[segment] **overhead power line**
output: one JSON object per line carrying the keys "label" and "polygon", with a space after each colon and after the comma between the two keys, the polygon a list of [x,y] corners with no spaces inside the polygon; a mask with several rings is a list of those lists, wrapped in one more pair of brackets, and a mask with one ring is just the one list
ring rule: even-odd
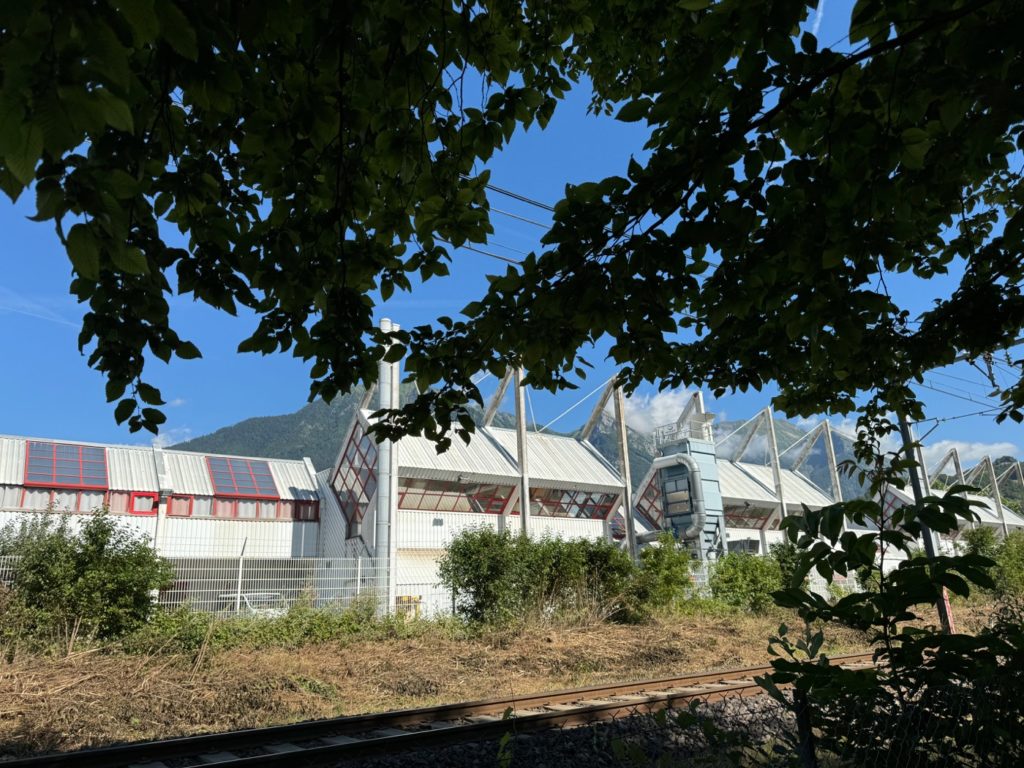
{"label": "overhead power line", "polygon": [[554,212],[554,207],[542,202],[521,194],[488,183],[486,186],[487,189],[547,211]]}
{"label": "overhead power line", "polygon": [[438,237],[438,241],[446,244],[454,248],[460,248],[484,255],[501,261],[519,266],[521,261],[514,259],[466,244],[460,246],[456,246],[450,242]]}
{"label": "overhead power line", "polygon": [[551,225],[510,212],[491,206],[489,210],[496,213],[536,226],[545,230],[549,230]]}

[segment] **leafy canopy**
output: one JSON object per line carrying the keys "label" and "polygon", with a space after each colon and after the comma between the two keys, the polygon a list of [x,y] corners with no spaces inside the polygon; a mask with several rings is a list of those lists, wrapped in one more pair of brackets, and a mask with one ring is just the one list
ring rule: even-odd
{"label": "leafy canopy", "polygon": [[[229,312],[249,306],[261,320],[239,349],[266,353],[288,350],[311,363],[312,396],[328,399],[376,376],[375,363],[389,342],[424,393],[382,426],[382,432],[423,432],[446,445],[450,428],[468,437],[467,404],[481,397],[470,375],[523,364],[534,387],[567,388],[584,346],[606,335],[628,389],[648,380],[725,390],[779,384],[775,406],[792,414],[851,410],[859,393],[874,390],[879,401],[914,415],[920,410],[905,382],[963,352],[976,356],[1015,341],[1022,326],[1020,172],[1024,69],[1019,36],[1024,10],[1018,0],[859,0],[851,12],[848,43],[829,48],[799,27],[817,3],[794,0],[632,0],[376,2],[104,0],[71,3],[4,2],[0,13],[0,186],[12,197],[34,187],[40,220],[54,221],[76,272],[71,291],[88,306],[79,342],[106,377],[117,419],[155,431],[163,420],[160,393],[143,379],[146,358],[197,357],[201,351],[175,333],[168,315],[168,294],[187,294]],[[411,290],[410,275],[445,276],[452,246],[485,241],[489,231],[485,162],[525,125],[546,123],[565,91],[584,80],[593,88],[592,108],[650,128],[644,159],[622,158],[626,174],[567,188],[542,251],[500,275],[462,317],[385,335],[373,330],[371,291]],[[885,275],[908,272],[923,281],[963,266],[958,288],[916,319],[887,292]],[[1021,420],[1024,386],[1007,391],[1002,415]],[[167,245],[170,224],[188,236],[186,248]]]}

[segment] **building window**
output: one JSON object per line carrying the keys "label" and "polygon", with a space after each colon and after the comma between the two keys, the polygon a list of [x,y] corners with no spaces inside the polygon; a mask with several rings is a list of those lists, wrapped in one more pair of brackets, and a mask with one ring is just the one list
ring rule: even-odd
{"label": "building window", "polygon": [[174,496],[172,495],[168,502],[168,515],[178,517],[187,517],[192,515],[193,500],[191,496]]}
{"label": "building window", "polygon": [[659,472],[654,472],[650,481],[635,503],[636,511],[645,518],[659,530],[665,527],[665,520],[662,508],[659,476]]}
{"label": "building window", "polygon": [[109,494],[108,506],[111,512],[120,514],[127,513],[130,508],[130,493],[122,491],[114,491]]}
{"label": "building window", "polygon": [[159,497],[157,493],[153,492],[132,492],[130,498],[130,505],[129,510],[131,514],[140,515],[156,515],[158,510]]}
{"label": "building window", "polygon": [[36,510],[52,509],[58,512],[92,512],[102,508],[107,501],[107,493],[100,491],[36,488],[21,488],[21,508]]}
{"label": "building window", "polygon": [[105,449],[99,447],[36,441],[27,441],[25,481],[25,486],[40,486],[89,489],[107,489],[108,485]]}
{"label": "building window", "polygon": [[357,423],[351,434],[342,456],[338,469],[332,481],[332,485],[346,519],[350,523],[362,521],[367,507],[377,492],[376,466],[377,462],[377,447],[373,439],[364,432],[361,424]]}
{"label": "building window", "polygon": [[444,512],[469,512],[499,514],[503,512],[513,492],[513,487],[488,484],[472,484],[442,481],[411,479],[401,479],[399,487],[399,509]]}
{"label": "building window", "polygon": [[207,464],[215,494],[242,498],[279,499],[279,494],[267,461],[224,457],[206,457]]}
{"label": "building window", "polygon": [[575,490],[531,488],[531,513],[539,516],[560,517],[583,519],[604,519],[609,516],[617,496],[616,494]]}
{"label": "building window", "polygon": [[319,501],[310,501],[296,501],[295,506],[294,519],[298,521],[315,521],[319,520]]}

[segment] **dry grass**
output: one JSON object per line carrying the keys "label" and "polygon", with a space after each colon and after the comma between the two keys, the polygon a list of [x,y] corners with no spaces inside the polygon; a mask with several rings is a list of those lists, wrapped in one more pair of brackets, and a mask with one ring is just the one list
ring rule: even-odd
{"label": "dry grass", "polygon": [[[580,628],[533,628],[514,635],[494,634],[472,639],[456,639],[439,629],[414,638],[316,645],[297,650],[240,650],[209,654],[197,669],[192,658],[93,652],[65,658],[22,658],[0,669],[0,757],[165,737],[496,696],[763,663],[768,638],[778,626],[777,618],[693,616],[635,626],[599,624]],[[830,651],[856,650],[862,640],[852,633],[831,633]]]}

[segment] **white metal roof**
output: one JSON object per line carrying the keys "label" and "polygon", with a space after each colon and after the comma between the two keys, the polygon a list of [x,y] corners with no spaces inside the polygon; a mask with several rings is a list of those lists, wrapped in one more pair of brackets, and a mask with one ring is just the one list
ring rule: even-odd
{"label": "white metal roof", "polygon": [[13,437],[0,437],[0,484],[13,485],[19,485],[23,482],[25,473],[26,445],[25,439]]}
{"label": "white metal roof", "polygon": [[[719,460],[718,464],[721,495],[726,501],[745,501],[762,505],[774,505],[778,503],[772,470],[769,466],[744,462],[724,461]],[[786,468],[781,469],[783,492],[787,508],[800,509],[802,504],[812,508],[821,508],[835,503],[831,497],[798,472]]]}
{"label": "white metal roof", "polygon": [[[105,448],[109,489],[120,491],[143,491],[160,492],[161,486],[159,453],[166,471],[165,484],[174,493],[208,496],[214,495],[205,458],[220,454],[207,454],[154,448],[150,446],[112,445],[78,441],[8,436],[0,436],[0,485],[21,485],[24,481],[26,440],[36,440]],[[316,480],[311,466],[305,460],[257,459],[266,461],[282,499],[299,500],[314,500],[318,497]]]}
{"label": "white metal roof", "polygon": [[438,454],[434,443],[423,437],[409,436],[402,438],[398,444],[399,475],[407,477],[456,481],[461,477],[478,481],[514,485],[518,477],[518,471],[514,462],[484,430],[478,430],[472,437],[469,445],[464,444],[460,438],[454,438],[448,450]]}
{"label": "white metal roof", "polygon": [[[1001,522],[996,507],[994,498],[972,493],[962,493],[957,495],[978,503],[971,508],[978,514],[981,523],[986,525],[1001,526]],[[1024,519],[1003,503],[1003,516],[1008,527],[1024,529]],[[887,491],[905,504],[911,503],[913,499],[911,491],[890,486]],[[940,497],[944,496],[946,492],[942,489],[930,488],[930,495]]]}
{"label": "white metal roof", "polygon": [[147,447],[117,447],[111,446],[106,448],[108,483],[110,490],[129,491],[142,491],[159,492],[160,488],[153,448]]}
{"label": "white metal roof", "polygon": [[268,465],[280,495],[282,499],[301,500],[314,500],[318,498],[316,480],[303,461],[285,460],[268,460]]}
{"label": "white metal roof", "polygon": [[190,452],[166,450],[163,451],[171,486],[174,492],[187,495],[210,496],[214,495],[212,484],[204,455]]}
{"label": "white metal roof", "polygon": [[[527,432],[527,456],[530,484],[537,487],[577,488],[583,490],[617,493],[623,487],[619,477],[594,450],[575,438],[534,432]],[[517,436],[515,430],[491,427],[487,430],[502,447],[514,457],[517,453]]]}
{"label": "white metal roof", "polygon": [[[399,472],[403,477],[456,481],[460,479],[515,485],[519,476],[515,430],[490,427],[477,429],[467,446],[456,436],[447,450],[439,454],[434,443],[423,436],[404,436],[397,444]],[[527,442],[529,476],[531,486],[541,488],[571,488],[590,491],[618,492],[621,486],[618,476],[595,450],[574,438],[529,432]],[[360,415],[367,425],[372,423],[367,410]]]}

